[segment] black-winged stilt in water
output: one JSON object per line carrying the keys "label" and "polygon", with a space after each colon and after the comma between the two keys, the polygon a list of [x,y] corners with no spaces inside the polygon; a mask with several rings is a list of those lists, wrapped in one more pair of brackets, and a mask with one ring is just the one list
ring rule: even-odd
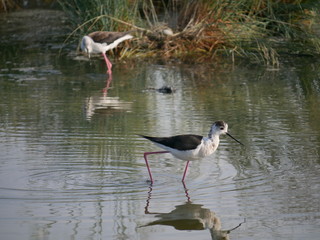
{"label": "black-winged stilt in water", "polygon": [[101,31],[97,31],[91,33],[86,36],[83,37],[81,43],[81,49],[88,54],[89,58],[91,53],[101,53],[103,56],[107,66],[109,75],[111,75],[112,71],[112,64],[108,58],[107,57],[105,53],[106,52],[117,47],[120,43],[126,40],[133,38],[133,36],[129,33],[131,32],[113,32]]}
{"label": "black-winged stilt in water", "polygon": [[141,136],[153,142],[153,143],[166,151],[148,152],[144,152],[144,157],[150,178],[151,183],[153,183],[153,179],[147,158],[148,155],[153,154],[170,153],[177,158],[187,161],[182,180],[184,182],[188,167],[190,161],[197,160],[205,157],[210,155],[215,152],[218,147],[220,139],[219,138],[220,135],[225,134],[229,136],[236,141],[242,145],[244,145],[228,133],[228,124],[223,121],[216,121],[211,127],[207,138],[199,135],[180,135],[169,137],[159,137]]}

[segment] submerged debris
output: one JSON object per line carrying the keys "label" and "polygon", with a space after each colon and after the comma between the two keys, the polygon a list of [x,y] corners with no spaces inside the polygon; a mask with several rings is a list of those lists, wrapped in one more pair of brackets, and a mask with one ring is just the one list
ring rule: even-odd
{"label": "submerged debris", "polygon": [[158,89],[155,90],[161,93],[167,94],[171,94],[175,92],[175,89],[171,88],[173,87],[164,86]]}
{"label": "submerged debris", "polygon": [[152,90],[156,91],[160,93],[167,94],[171,94],[175,92],[176,90],[173,88],[168,86],[164,86],[160,88],[149,88],[146,90]]}

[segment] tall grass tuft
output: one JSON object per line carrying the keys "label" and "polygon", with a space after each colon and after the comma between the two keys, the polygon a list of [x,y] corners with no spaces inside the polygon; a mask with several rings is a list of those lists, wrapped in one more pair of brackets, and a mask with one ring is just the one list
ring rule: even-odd
{"label": "tall grass tuft", "polygon": [[111,20],[110,18],[106,17],[96,18],[103,15],[107,16],[111,16],[115,18],[120,19],[126,22],[133,22],[137,14],[136,4],[132,1],[126,0],[89,0],[91,1],[83,0],[75,0],[71,1],[67,0],[58,0],[58,1],[64,12],[68,15],[71,22],[74,26],[79,26],[79,24],[89,21],[89,26],[86,26],[87,29],[78,29],[84,32],[88,30],[115,30],[122,31],[124,26],[115,21]]}
{"label": "tall grass tuft", "polygon": [[132,28],[141,30],[144,34],[131,43],[132,53],[126,51],[128,55],[143,55],[147,56],[154,55],[169,57],[189,58],[194,55],[199,61],[214,57],[222,52],[228,56],[234,61],[237,56],[241,56],[262,62],[267,65],[279,66],[279,53],[286,49],[287,53],[296,53],[320,54],[320,33],[315,31],[315,20],[319,18],[320,0],[240,0],[236,1],[226,0],[173,0],[169,1],[159,0],[93,0],[89,1],[83,0],[58,0],[64,10],[68,14],[80,33],[97,30],[121,31]]}

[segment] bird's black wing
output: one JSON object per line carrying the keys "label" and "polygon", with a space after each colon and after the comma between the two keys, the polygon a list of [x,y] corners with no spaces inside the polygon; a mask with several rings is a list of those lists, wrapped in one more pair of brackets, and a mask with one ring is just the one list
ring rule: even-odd
{"label": "bird's black wing", "polygon": [[110,44],[114,42],[116,40],[130,33],[128,32],[114,32],[100,31],[96,31],[98,32],[93,32],[88,35],[90,37],[96,42],[101,43],[105,43]]}
{"label": "bird's black wing", "polygon": [[203,136],[195,135],[176,135],[178,136],[166,137],[159,137],[141,136],[143,137],[155,143],[156,143],[175,149],[183,151],[196,149],[195,148],[201,143]]}

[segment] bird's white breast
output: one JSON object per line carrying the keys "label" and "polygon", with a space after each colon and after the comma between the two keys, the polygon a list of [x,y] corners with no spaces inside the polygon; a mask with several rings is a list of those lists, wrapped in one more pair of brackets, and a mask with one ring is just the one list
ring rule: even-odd
{"label": "bird's white breast", "polygon": [[219,139],[215,140],[215,141],[211,139],[207,138],[203,138],[200,145],[195,149],[191,150],[181,151],[175,149],[169,148],[167,148],[171,153],[174,156],[180,159],[188,161],[191,161],[200,159],[210,155],[216,150],[219,144]]}

